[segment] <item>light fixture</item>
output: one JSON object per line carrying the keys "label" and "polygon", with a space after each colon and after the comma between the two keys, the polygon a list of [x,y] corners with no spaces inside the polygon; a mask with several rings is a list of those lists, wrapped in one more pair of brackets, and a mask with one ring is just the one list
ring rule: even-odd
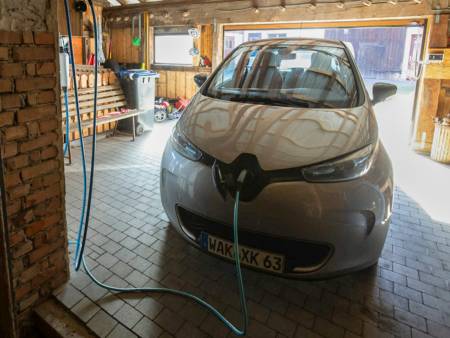
{"label": "light fixture", "polygon": [[308,8],[312,9],[316,9],[317,5],[314,3],[310,3],[309,5],[308,3]]}
{"label": "light fixture", "polygon": [[154,18],[154,14],[152,13],[151,12],[149,16],[151,20],[152,19]]}
{"label": "light fixture", "polygon": [[397,5],[398,4],[398,0],[388,0],[388,3],[392,5]]}
{"label": "light fixture", "polygon": [[187,17],[191,14],[190,13],[188,10],[183,11],[183,15],[182,13],[183,17]]}
{"label": "light fixture", "polygon": [[343,9],[345,7],[345,3],[342,1],[337,3],[336,2],[336,6],[340,9]]}
{"label": "light fixture", "polygon": [[363,3],[362,4],[368,7],[372,5],[372,2],[369,0],[365,0],[361,2]]}
{"label": "light fixture", "polygon": [[422,0],[415,0],[413,1],[417,4],[421,4],[422,2]]}
{"label": "light fixture", "polygon": [[259,8],[257,7],[254,8],[254,13],[257,14],[260,12]]}
{"label": "light fixture", "polygon": [[280,7],[282,12],[285,12],[286,10],[286,6],[285,5],[281,5]]}

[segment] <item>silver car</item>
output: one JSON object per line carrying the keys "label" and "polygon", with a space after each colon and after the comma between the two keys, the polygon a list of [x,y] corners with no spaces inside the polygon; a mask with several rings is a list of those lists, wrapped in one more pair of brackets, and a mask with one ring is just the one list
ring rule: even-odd
{"label": "silver car", "polygon": [[373,86],[373,100],[369,97],[353,58],[345,44],[338,41],[310,39],[273,39],[245,43],[236,48],[208,78],[199,74],[194,80],[202,86],[178,122],[166,147],[162,161],[160,186],[163,206],[172,224],[186,240],[205,251],[224,258],[232,259],[232,219],[237,177],[244,168],[248,173],[241,192],[239,235],[242,265],[284,276],[303,278],[321,278],[365,268],[376,263],[381,253],[388,230],[393,200],[393,174],[390,160],[379,138],[377,125],[372,106],[396,93],[396,86],[379,82]]}

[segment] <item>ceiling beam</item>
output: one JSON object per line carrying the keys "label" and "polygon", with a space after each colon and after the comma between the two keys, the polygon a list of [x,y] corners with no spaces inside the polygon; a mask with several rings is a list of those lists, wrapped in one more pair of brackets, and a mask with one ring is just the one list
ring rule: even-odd
{"label": "ceiling beam", "polygon": [[[129,4],[125,6],[121,7],[116,6],[105,9],[104,15],[109,16],[118,16],[126,14],[146,11],[154,9],[161,9],[163,5],[165,8],[173,7],[184,7],[192,5],[218,5],[226,3],[227,5],[233,3],[244,3],[251,4],[251,1],[247,0],[228,0],[225,2],[222,0],[212,0],[208,1],[202,0],[191,0],[189,1],[175,0],[173,1],[141,2],[138,4]],[[127,0],[116,0],[120,2]]]}

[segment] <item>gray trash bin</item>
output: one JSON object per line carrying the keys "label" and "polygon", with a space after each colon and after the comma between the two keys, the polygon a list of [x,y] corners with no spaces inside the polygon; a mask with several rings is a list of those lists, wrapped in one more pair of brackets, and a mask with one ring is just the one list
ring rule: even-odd
{"label": "gray trash bin", "polygon": [[[138,136],[145,130],[152,130],[154,122],[154,112],[155,92],[156,86],[155,81],[160,75],[152,71],[138,69],[124,70],[120,74],[120,82],[126,98],[128,108],[140,110],[142,113],[135,117],[136,133]],[[131,119],[128,119],[119,121],[118,130],[132,132],[132,123]]]}

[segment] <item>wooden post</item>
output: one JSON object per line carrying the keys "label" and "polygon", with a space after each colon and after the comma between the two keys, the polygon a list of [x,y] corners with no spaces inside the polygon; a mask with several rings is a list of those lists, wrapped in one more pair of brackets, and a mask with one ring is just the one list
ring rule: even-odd
{"label": "wooden post", "polygon": [[144,12],[144,58],[144,68],[146,69],[150,69],[149,53],[149,49],[150,45],[149,44],[150,40],[149,27],[149,14],[146,10],[146,12]]}
{"label": "wooden post", "polygon": [[[416,107],[415,122],[413,130],[413,150],[428,154],[430,153],[433,139],[434,127],[433,119],[439,115],[439,105],[441,91],[442,81],[450,80],[450,76],[446,79],[446,73],[442,71],[436,71],[441,75],[436,78],[436,72],[432,70],[437,66],[424,64],[421,78],[419,81],[418,98],[416,101]],[[448,21],[449,15],[440,15],[438,20],[436,16],[430,17],[427,27],[427,36],[425,48],[425,55],[424,60],[426,60],[431,48],[437,48],[445,52],[447,44]]]}
{"label": "wooden post", "polygon": [[214,69],[219,65],[223,58],[223,25],[221,24],[214,23],[213,26],[213,42],[212,63],[212,68]]}

